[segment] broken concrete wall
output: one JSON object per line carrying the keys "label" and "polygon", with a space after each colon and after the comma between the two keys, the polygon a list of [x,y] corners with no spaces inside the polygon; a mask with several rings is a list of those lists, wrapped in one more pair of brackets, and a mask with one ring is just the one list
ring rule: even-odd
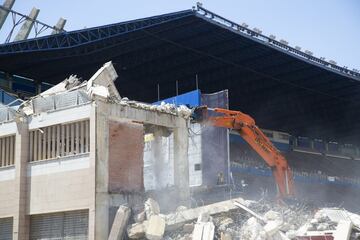
{"label": "broken concrete wall", "polygon": [[144,132],[143,125],[131,122],[123,121],[109,121],[109,192],[139,191],[143,190],[143,160],[144,138]]}
{"label": "broken concrete wall", "polygon": [[[144,182],[145,190],[159,190],[174,185],[174,136],[172,132],[169,136],[162,136],[158,137],[153,135],[145,138],[144,157]],[[200,186],[202,183],[202,163],[201,140],[201,126],[198,124],[191,124],[190,128],[188,156],[189,158],[189,178],[190,186]]]}

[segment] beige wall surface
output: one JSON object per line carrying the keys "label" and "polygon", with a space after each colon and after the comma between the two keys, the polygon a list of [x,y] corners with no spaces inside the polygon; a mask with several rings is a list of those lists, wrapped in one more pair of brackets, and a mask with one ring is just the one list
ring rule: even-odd
{"label": "beige wall surface", "polygon": [[14,212],[14,208],[17,201],[15,201],[14,196],[15,181],[13,180],[8,180],[4,181],[0,181],[0,218],[6,217],[13,216]]}
{"label": "beige wall surface", "polygon": [[[95,190],[91,188],[91,167],[84,167],[77,169],[55,169],[48,166],[45,163],[41,172],[33,172],[31,177],[29,177],[29,172],[27,181],[28,187],[28,214],[37,214],[62,211],[66,211],[80,209],[89,209],[93,200],[94,194],[93,194]],[[89,161],[89,158],[88,158],[83,161]],[[49,161],[49,164],[54,164]],[[47,175],[46,172],[50,172]]]}

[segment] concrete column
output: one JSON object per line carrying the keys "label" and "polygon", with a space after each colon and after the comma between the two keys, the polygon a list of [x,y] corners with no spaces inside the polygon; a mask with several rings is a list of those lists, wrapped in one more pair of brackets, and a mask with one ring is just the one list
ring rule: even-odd
{"label": "concrete column", "polygon": [[109,196],[108,192],[109,186],[109,171],[108,173],[109,165],[109,133],[108,112],[107,105],[102,105],[102,107],[97,106],[96,123],[96,136],[94,136],[96,139],[96,178],[95,209],[95,239],[108,239],[109,229]]}
{"label": "concrete column", "polygon": [[157,128],[154,132],[154,140],[152,143],[153,148],[152,151],[154,161],[153,163],[155,175],[155,179],[156,189],[161,189],[164,185],[162,181],[163,172],[168,170],[164,168],[164,155],[162,147],[162,130]]}
{"label": "concrete column", "polygon": [[61,31],[62,30],[63,30],[66,23],[66,19],[60,18],[55,26],[55,27],[57,30],[54,29],[51,34],[51,35],[60,33]]}
{"label": "concrete column", "polygon": [[90,152],[89,150],[90,162],[91,174],[90,178],[91,180],[89,183],[93,192],[92,199],[90,200],[89,217],[89,228],[88,239],[91,240],[95,240],[95,229],[96,211],[95,213],[96,207],[96,104],[93,104],[91,109],[89,125],[90,131]]}
{"label": "concrete column", "polygon": [[31,31],[34,24],[34,19],[35,21],[40,11],[39,9],[33,8],[28,16],[30,19],[25,20],[25,21],[22,26],[15,38],[14,41],[26,40],[28,37]]}
{"label": "concrete column", "polygon": [[[10,12],[3,9],[0,9],[0,31],[9,13]],[[6,0],[2,6],[8,9],[11,9],[13,7],[15,0]]]}
{"label": "concrete column", "polygon": [[188,133],[187,124],[186,120],[182,120],[179,127],[174,129],[174,179],[175,185],[179,191],[179,197],[181,201],[184,205],[189,205],[190,199],[189,176],[188,148]]}
{"label": "concrete column", "polygon": [[18,131],[16,135],[15,144],[15,179],[14,200],[16,200],[14,216],[13,221],[13,239],[18,240],[29,239],[29,218],[26,207],[27,205],[27,173],[28,151],[29,135],[28,127],[27,123],[19,122],[18,125]]}

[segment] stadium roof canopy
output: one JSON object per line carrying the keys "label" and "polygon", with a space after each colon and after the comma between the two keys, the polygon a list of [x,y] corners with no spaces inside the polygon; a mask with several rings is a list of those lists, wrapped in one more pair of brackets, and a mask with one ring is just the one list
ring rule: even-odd
{"label": "stadium roof canopy", "polygon": [[270,129],[285,131],[293,134],[333,140],[360,142],[360,74],[305,53],[289,46],[284,42],[280,42],[228,20],[199,6],[195,9],[92,28],[0,45],[0,71],[11,73],[54,84],[62,80],[72,73],[87,79],[106,61],[112,60],[120,77],[116,82],[121,95],[137,100],[149,102],[157,101],[159,89],[161,99],[195,89],[197,85],[202,91],[207,93],[229,88],[230,108],[241,110],[252,115],[256,119],[259,126]]}

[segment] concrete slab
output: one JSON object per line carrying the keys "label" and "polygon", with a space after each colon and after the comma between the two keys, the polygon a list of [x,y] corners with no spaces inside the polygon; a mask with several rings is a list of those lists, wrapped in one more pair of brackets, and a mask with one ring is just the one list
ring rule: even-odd
{"label": "concrete slab", "polygon": [[213,240],[214,238],[214,233],[215,227],[213,223],[211,222],[199,222],[195,224],[194,230],[192,236],[193,238],[191,239],[196,240]]}
{"label": "concrete slab", "polygon": [[241,198],[219,202],[212,204],[200,207],[169,214],[165,216],[166,222],[166,231],[170,231],[178,228],[183,226],[186,223],[197,219],[199,215],[203,213],[207,213],[210,215],[212,215],[224,212],[228,212],[239,208],[235,205],[235,201],[243,203],[243,205],[246,205],[245,201]]}
{"label": "concrete slab", "polygon": [[344,220],[340,220],[338,223],[336,230],[333,235],[334,239],[335,240],[349,240],[351,235],[353,225],[351,221],[347,220],[349,221]]}
{"label": "concrete slab", "polygon": [[166,224],[164,218],[158,215],[152,215],[149,220],[146,228],[146,232],[145,234],[147,239],[152,240],[158,240],[162,239],[163,236],[165,231],[165,226]]}
{"label": "concrete slab", "polygon": [[136,223],[131,225],[127,230],[128,237],[131,239],[139,239],[144,237],[145,236],[145,232],[147,224],[147,221],[146,221],[142,223]]}
{"label": "concrete slab", "polygon": [[131,209],[125,206],[120,206],[117,212],[111,229],[108,240],[119,240],[123,239],[125,231],[126,231],[126,227],[128,223],[130,217]]}

